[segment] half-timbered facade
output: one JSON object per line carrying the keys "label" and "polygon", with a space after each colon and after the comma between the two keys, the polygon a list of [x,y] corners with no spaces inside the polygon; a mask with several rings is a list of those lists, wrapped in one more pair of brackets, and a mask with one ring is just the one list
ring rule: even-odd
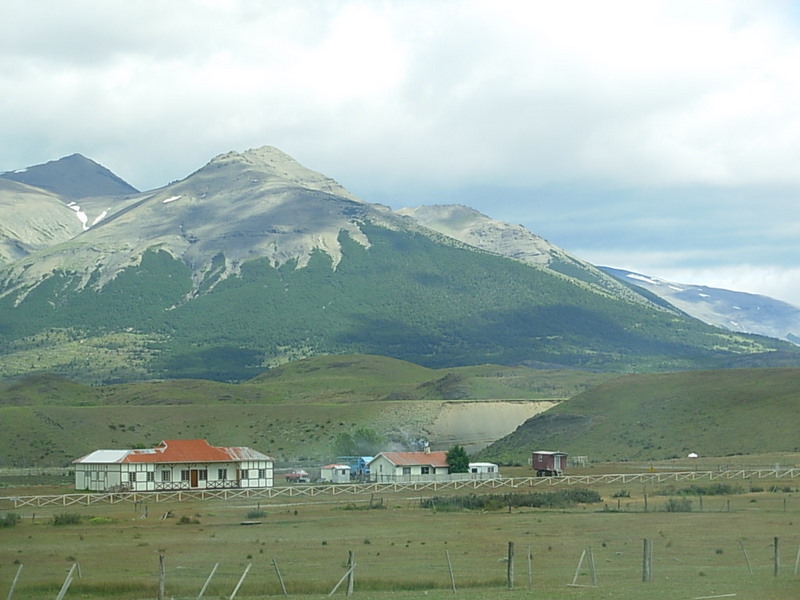
{"label": "half-timbered facade", "polygon": [[190,440],[165,440],[153,449],[107,450],[97,450],[74,461],[76,489],[94,491],[145,491],[235,488],[260,488],[273,486],[273,458],[246,447],[216,447],[201,439]]}

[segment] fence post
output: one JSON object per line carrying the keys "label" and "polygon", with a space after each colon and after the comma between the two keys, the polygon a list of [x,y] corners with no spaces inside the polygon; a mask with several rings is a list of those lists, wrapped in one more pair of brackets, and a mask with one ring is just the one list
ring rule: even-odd
{"label": "fence post", "polygon": [[592,546],[588,546],[588,554],[590,573],[592,585],[595,587],[597,586],[597,580],[595,564],[593,554]]}
{"label": "fence post", "polygon": [[456,594],[456,586],[451,562],[449,554],[449,551],[445,550],[445,553],[449,572],[451,583],[452,591]]}
{"label": "fence post", "polygon": [[794,573],[792,574],[797,575],[798,573],[798,569],[800,566],[800,545],[798,545],[798,550],[797,554],[794,569]]}
{"label": "fence post", "polygon": [[233,600],[244,581],[253,563],[249,563],[245,569],[237,584],[230,597],[229,596],[229,600]]}
{"label": "fence post", "polygon": [[282,591],[284,596],[288,596],[288,594],[281,574],[277,562],[273,557],[272,562],[274,567],[281,586]]}
{"label": "fence post", "polygon": [[507,583],[508,589],[513,589],[514,581],[514,542],[510,541],[508,544],[507,576]]}
{"label": "fence post", "polygon": [[219,563],[215,563],[214,567],[212,568],[211,572],[208,577],[201,589],[197,598],[197,600],[201,600],[201,599],[205,592],[207,587],[209,584],[217,568]]}
{"label": "fence post", "polygon": [[739,543],[744,555],[750,575],[752,576],[753,575],[753,571],[751,563],[747,552],[742,540],[739,540]]}
{"label": "fence post", "polygon": [[158,592],[157,596],[158,600],[164,600],[165,592],[165,557],[163,552],[159,552],[159,577]]}
{"label": "fence post", "polygon": [[68,574],[56,599],[57,600],[63,600],[64,597],[69,587],[73,580],[73,573],[76,567],[77,563],[73,563],[73,565],[68,573]]}
{"label": "fence post", "polygon": [[652,547],[651,540],[645,538],[643,541],[643,561],[642,582],[650,582],[652,577]]}
{"label": "fence post", "polygon": [[779,554],[779,538],[774,536],[774,571],[773,575],[777,577],[779,572],[780,555]]}
{"label": "fence post", "polygon": [[350,597],[353,593],[354,581],[354,570],[355,564],[354,557],[354,553],[351,549],[349,552],[348,565],[350,568],[348,578],[348,585],[346,595]]}
{"label": "fence post", "polygon": [[529,544],[527,547],[527,553],[528,575],[528,589],[532,589],[532,554],[531,547]]}
{"label": "fence post", "polygon": [[[23,568],[23,564],[20,564],[18,568],[17,572],[12,582],[7,598],[7,600],[12,600],[13,593],[17,582]],[[800,557],[800,550],[798,555]]]}

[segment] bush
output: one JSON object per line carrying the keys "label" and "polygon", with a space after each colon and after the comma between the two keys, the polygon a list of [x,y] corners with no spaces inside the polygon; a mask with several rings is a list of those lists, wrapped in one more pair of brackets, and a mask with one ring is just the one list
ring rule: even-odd
{"label": "bush", "polygon": [[602,499],[596,491],[581,488],[544,492],[516,493],[478,495],[473,493],[465,496],[437,496],[427,499],[423,499],[420,503],[421,508],[430,508],[442,511],[463,509],[476,510],[498,510],[508,507],[555,508],[565,508],[580,503],[599,503]]}
{"label": "bush", "polygon": [[667,512],[691,512],[692,508],[692,503],[690,499],[684,498],[670,498],[663,509]]}
{"label": "bush", "polygon": [[265,511],[258,509],[252,509],[246,513],[246,518],[249,519],[259,519],[265,517],[266,514]]}
{"label": "bush", "polygon": [[182,515],[177,522],[180,525],[196,525],[200,523],[200,521],[196,518],[192,518],[185,515]]}
{"label": "bush", "polygon": [[16,525],[21,519],[19,515],[14,513],[6,513],[0,520],[0,528],[12,527]]}
{"label": "bush", "polygon": [[79,524],[83,521],[83,517],[77,513],[61,513],[53,516],[53,525],[58,526],[71,525],[75,525]]}

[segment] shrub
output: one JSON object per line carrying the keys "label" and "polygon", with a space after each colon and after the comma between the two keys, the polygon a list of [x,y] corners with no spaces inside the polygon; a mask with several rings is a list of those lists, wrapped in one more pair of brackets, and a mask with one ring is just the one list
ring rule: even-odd
{"label": "shrub", "polygon": [[6,513],[0,520],[0,528],[12,527],[16,525],[21,519],[19,515],[14,513]]}
{"label": "shrub", "polygon": [[580,503],[599,503],[602,499],[596,491],[580,488],[545,492],[515,493],[478,495],[473,493],[465,496],[438,496],[421,500],[420,504],[421,508],[430,508],[442,511],[463,509],[476,510],[498,510],[508,507],[555,508],[565,508]]}
{"label": "shrub", "polygon": [[249,511],[248,511],[246,515],[246,518],[251,519],[258,519],[262,518],[266,515],[265,511],[258,509],[253,509]]}
{"label": "shrub", "polygon": [[182,515],[177,522],[180,525],[196,525],[200,523],[198,519],[196,518],[192,518],[185,515]]}
{"label": "shrub", "polygon": [[83,520],[82,514],[74,513],[61,513],[53,516],[53,525],[58,526],[71,525],[75,525],[80,524]]}
{"label": "shrub", "polygon": [[663,509],[667,512],[691,512],[692,508],[692,503],[690,499],[684,498],[670,498]]}

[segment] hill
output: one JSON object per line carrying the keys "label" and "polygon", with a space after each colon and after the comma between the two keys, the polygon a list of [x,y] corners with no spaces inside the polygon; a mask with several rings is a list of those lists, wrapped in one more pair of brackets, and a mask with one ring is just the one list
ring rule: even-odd
{"label": "hill", "polygon": [[241,384],[185,379],[92,387],[50,374],[37,374],[0,384],[0,466],[60,466],[97,448],[151,447],[163,439],[182,437],[203,437],[221,444],[252,446],[283,461],[333,461],[337,437],[364,429],[373,430],[390,447],[411,448],[417,440],[426,439],[446,450],[454,443],[480,447],[510,432],[527,417],[613,376],[579,371],[548,371],[492,365],[436,370],[384,357],[350,355],[317,357],[289,363]]}
{"label": "hill", "polygon": [[795,452],[800,450],[796,429],[797,391],[800,381],[800,368],[781,369],[742,369],[622,376],[594,387],[525,422],[512,433],[481,451],[482,458],[525,464],[532,449],[561,450],[573,455],[588,455],[592,460],[639,461],[684,457],[692,451],[702,456],[720,456],[769,452]]}

